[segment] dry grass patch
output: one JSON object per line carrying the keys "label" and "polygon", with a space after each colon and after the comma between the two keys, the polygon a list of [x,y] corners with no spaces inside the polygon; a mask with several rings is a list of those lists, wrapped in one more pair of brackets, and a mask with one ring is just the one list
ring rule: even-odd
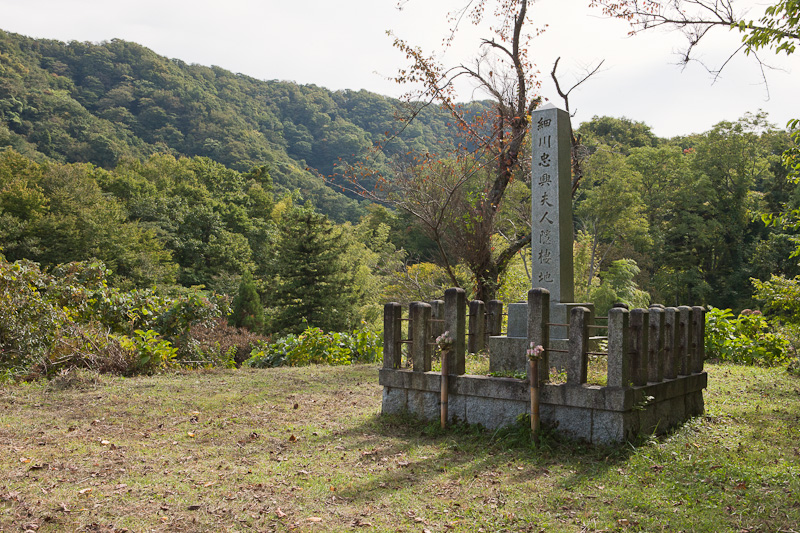
{"label": "dry grass patch", "polygon": [[407,417],[379,417],[381,393],[374,364],[349,367],[320,367],[195,372],[128,379],[77,373],[49,383],[7,386],[0,390],[0,531],[26,531],[425,531],[791,531],[800,520],[800,470],[797,444],[800,440],[800,381],[780,371],[727,366],[711,366],[707,413],[668,437],[616,448],[593,448],[547,435],[541,447],[533,449],[524,428],[492,433],[472,427],[454,427],[445,432]]}

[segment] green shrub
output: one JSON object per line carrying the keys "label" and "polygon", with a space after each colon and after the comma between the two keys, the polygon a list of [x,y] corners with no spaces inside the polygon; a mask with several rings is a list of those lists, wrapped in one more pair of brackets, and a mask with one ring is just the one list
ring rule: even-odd
{"label": "green shrub", "polygon": [[123,348],[134,351],[138,356],[136,363],[136,367],[141,371],[147,373],[151,373],[160,369],[164,368],[172,363],[177,353],[177,349],[173,347],[169,341],[162,339],[156,331],[152,330],[136,330],[132,337],[124,336],[119,336],[118,339]]}
{"label": "green shrub", "polygon": [[788,352],[789,342],[771,331],[770,325],[760,312],[743,312],[737,317],[728,309],[709,308],[706,313],[705,349],[707,358],[743,364],[766,366],[774,366],[786,363],[791,359]]}
{"label": "green shrub", "polygon": [[188,337],[191,326],[209,323],[227,312],[227,303],[223,298],[187,291],[176,296],[167,296],[151,290],[124,291],[106,286],[108,271],[101,262],[78,262],[54,267],[52,274],[42,271],[36,263],[22,260],[10,264],[0,253],[0,372],[7,376],[22,376],[27,379],[42,375],[51,375],[57,370],[74,367],[128,374],[153,371],[174,360],[176,355],[173,344]]}
{"label": "green shrub", "polygon": [[271,343],[259,341],[251,352],[251,358],[245,363],[249,366],[260,368],[283,366],[303,366],[311,364],[346,365],[353,363],[373,362],[382,357],[382,340],[378,334],[358,329],[352,333],[325,333],[318,328],[312,327],[298,335],[290,334],[280,338]]}

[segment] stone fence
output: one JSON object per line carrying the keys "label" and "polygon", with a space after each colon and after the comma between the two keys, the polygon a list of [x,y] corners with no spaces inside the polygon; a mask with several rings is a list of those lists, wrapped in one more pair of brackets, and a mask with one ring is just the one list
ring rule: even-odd
{"label": "stone fence", "polygon": [[[590,351],[590,330],[595,329],[591,309],[578,305],[569,310],[569,323],[555,324],[550,322],[550,295],[546,289],[533,289],[528,293],[526,343],[520,346],[513,366],[524,368],[527,347],[531,344],[545,347],[540,364],[540,419],[571,437],[597,443],[609,443],[631,440],[642,434],[661,433],[704,411],[702,390],[707,386],[707,374],[703,371],[705,318],[703,307],[671,307],[653,306],[648,309],[611,308],[607,321],[607,352],[599,353]],[[384,308],[384,362],[379,374],[380,385],[384,386],[382,408],[383,413],[411,412],[425,419],[438,420],[441,374],[430,370],[437,336],[447,330],[454,340],[449,357],[449,419],[480,424],[490,429],[513,424],[519,415],[530,412],[530,397],[527,379],[465,375],[466,351],[479,352],[491,338],[499,335],[503,309],[501,302],[467,302],[464,289],[448,289],[443,301],[410,303],[407,320],[399,303],[387,303]],[[604,386],[586,384],[589,355],[607,356],[607,378]],[[566,377],[565,383],[551,384],[549,357],[562,351]],[[568,331],[566,349],[553,348],[550,330],[558,328]],[[408,345],[407,357],[412,367],[403,369],[403,345]],[[469,332],[467,328],[467,308],[469,312]]]}

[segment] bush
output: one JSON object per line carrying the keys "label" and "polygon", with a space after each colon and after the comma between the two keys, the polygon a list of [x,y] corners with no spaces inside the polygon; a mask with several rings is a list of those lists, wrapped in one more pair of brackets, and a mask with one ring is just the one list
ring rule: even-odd
{"label": "bush", "polygon": [[760,312],[743,311],[737,318],[729,309],[720,309],[709,306],[706,316],[705,349],[707,358],[742,364],[765,366],[775,366],[787,363],[790,359],[788,351],[789,345],[788,341],[772,332],[768,322]]}
{"label": "bush", "polygon": [[298,335],[290,334],[280,338],[272,343],[259,342],[252,350],[250,359],[245,362],[248,366],[260,368],[283,366],[303,366],[311,364],[346,365],[353,363],[373,362],[382,357],[382,341],[380,335],[363,330],[357,330],[352,333],[325,333],[318,328],[312,327]]}
{"label": "bush", "polygon": [[177,296],[166,296],[151,290],[124,291],[106,286],[108,271],[101,262],[80,262],[54,267],[52,275],[42,271],[37,264],[22,260],[10,264],[0,253],[0,372],[3,376],[32,378],[38,375],[51,375],[58,370],[75,367],[129,374],[155,371],[175,360],[177,353],[173,345],[186,338],[191,327],[208,323],[228,311],[225,299],[188,291]]}
{"label": "bush", "polygon": [[178,358],[183,364],[188,363],[203,366],[217,366],[232,367],[242,363],[249,358],[252,350],[259,342],[268,343],[269,338],[252,332],[245,328],[238,328],[230,325],[227,320],[219,318],[208,324],[198,324],[191,327],[187,337],[178,347],[179,351]]}
{"label": "bush", "polygon": [[151,330],[135,330],[133,337],[121,336],[118,338],[122,347],[131,351],[137,355],[135,362],[135,366],[138,371],[145,373],[151,373],[169,366],[174,360],[177,354],[177,349],[173,347],[169,341],[159,338],[158,332]]}

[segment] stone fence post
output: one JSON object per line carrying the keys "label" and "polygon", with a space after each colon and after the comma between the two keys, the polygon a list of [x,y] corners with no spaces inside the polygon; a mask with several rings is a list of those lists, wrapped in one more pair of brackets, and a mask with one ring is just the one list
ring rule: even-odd
{"label": "stone fence post", "polygon": [[432,321],[431,330],[431,335],[434,340],[444,333],[444,300],[433,300],[428,303],[431,305],[431,317]]}
{"label": "stone fence post", "polygon": [[412,368],[414,372],[426,372],[431,370],[431,355],[432,349],[431,340],[431,308],[430,304],[422,302],[412,302],[410,306],[409,319],[410,317],[409,330],[409,335],[411,342],[411,352]]}
{"label": "stone fence post", "polygon": [[664,308],[659,306],[652,306],[650,310],[648,350],[648,371],[647,382],[661,382],[664,376],[665,314]]}
{"label": "stone fence post", "polygon": [[632,381],[635,386],[642,386],[647,384],[648,376],[649,313],[648,309],[635,309],[630,311],[629,322],[631,333],[631,355]]}
{"label": "stone fence post", "polygon": [[676,379],[678,367],[677,358],[679,341],[678,336],[678,310],[674,307],[667,307],[664,312],[665,316],[664,321],[664,333],[663,337],[664,341],[664,379]]}
{"label": "stone fence post", "polygon": [[588,360],[588,349],[589,337],[587,320],[591,315],[591,311],[584,307],[573,307],[570,313],[568,355],[566,367],[568,386],[579,386],[587,382]]}
{"label": "stone fence post", "polygon": [[486,327],[485,332],[486,342],[488,345],[488,337],[495,336],[500,336],[502,332],[503,310],[503,303],[498,300],[490,300],[486,306]]}
{"label": "stone fence post", "polygon": [[692,310],[692,320],[693,348],[690,369],[692,373],[699,373],[703,371],[705,355],[704,343],[705,331],[705,309],[700,306],[695,306],[691,308]]}
{"label": "stone fence post", "polygon": [[469,304],[469,323],[468,346],[467,351],[473,354],[483,351],[485,347],[485,340],[486,316],[484,302],[480,300],[472,300]]}
{"label": "stone fence post", "polygon": [[691,308],[687,306],[681,306],[677,308],[678,320],[678,341],[676,361],[677,371],[679,375],[687,375],[691,373],[689,362],[689,357],[691,342]]}
{"label": "stone fence post", "polygon": [[608,353],[607,376],[607,387],[629,387],[631,383],[631,353],[629,323],[629,312],[626,308],[616,307],[609,310],[608,317]]}
{"label": "stone fence post", "polygon": [[550,321],[550,293],[547,289],[539,288],[535,288],[528,291],[528,302],[527,306],[528,312],[527,343],[535,346],[540,345],[544,348],[544,352],[542,353],[538,364],[539,368],[538,372],[540,383],[549,382],[549,345],[550,333],[548,324]]}
{"label": "stone fence post", "polygon": [[463,288],[450,288],[445,291],[444,306],[444,327],[446,332],[448,330],[454,341],[452,348],[449,354],[449,373],[459,375],[463,375],[465,371],[466,329],[466,294]]}
{"label": "stone fence post", "polygon": [[402,364],[402,353],[401,349],[402,345],[402,307],[399,303],[391,302],[384,305],[384,344],[383,367],[390,369],[399,369]]}

